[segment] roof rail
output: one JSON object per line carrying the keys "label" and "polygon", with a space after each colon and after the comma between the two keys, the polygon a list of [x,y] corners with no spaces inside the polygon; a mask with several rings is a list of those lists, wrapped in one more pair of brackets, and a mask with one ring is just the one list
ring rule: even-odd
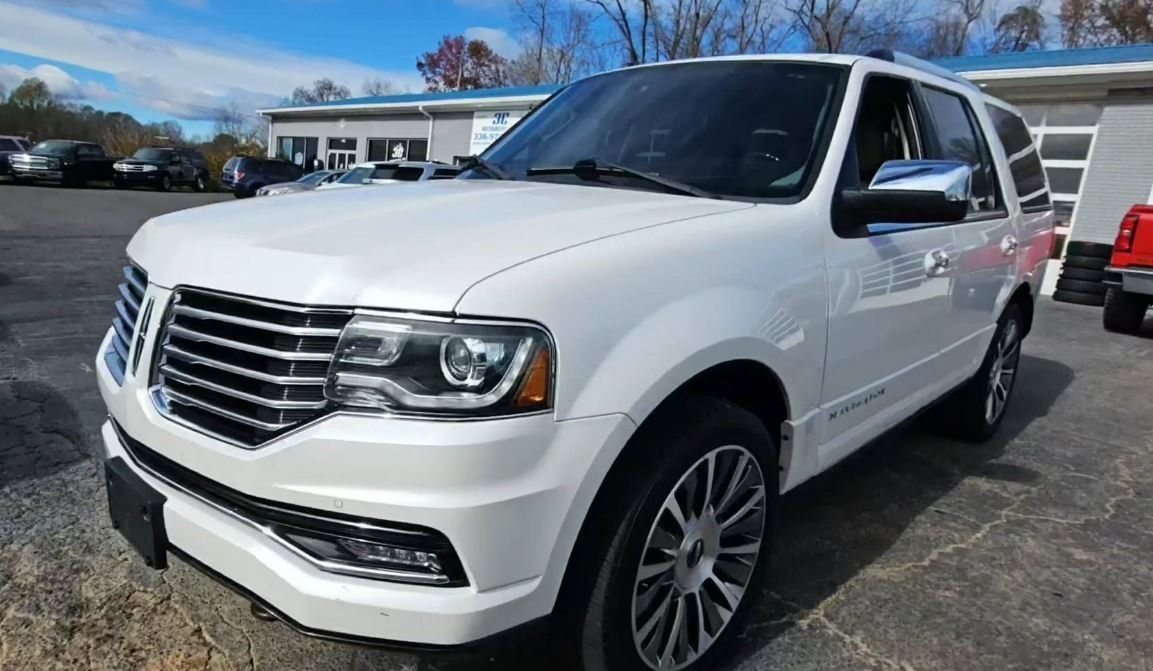
{"label": "roof rail", "polygon": [[978,91],[982,90],[978,85],[948,69],[930,62],[902,52],[898,52],[887,48],[870,50],[865,56],[882,60],[909,67],[933,74]]}

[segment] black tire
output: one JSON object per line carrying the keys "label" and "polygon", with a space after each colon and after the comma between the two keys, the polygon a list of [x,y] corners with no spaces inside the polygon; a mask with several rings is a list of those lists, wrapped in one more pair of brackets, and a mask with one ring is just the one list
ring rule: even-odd
{"label": "black tire", "polygon": [[[585,533],[571,562],[561,603],[557,609],[563,625],[569,625],[575,666],[586,671],[640,671],[649,669],[634,640],[633,602],[640,568],[649,539],[668,496],[680,486],[683,478],[700,477],[702,458],[723,446],[740,446],[749,450],[763,478],[762,540],[741,599],[729,619],[686,671],[714,668],[741,631],[741,625],[763,583],[771,546],[778,495],[777,485],[778,459],[773,439],[763,423],[751,413],[727,401],[709,397],[687,396],[673,400],[655,414],[632,440],[622,463],[612,471],[588,516],[594,531]],[[673,595],[680,564],[676,563],[651,580]],[[675,602],[689,615],[698,614],[701,602],[698,594]],[[705,492],[695,488],[692,507],[706,509]],[[688,552],[679,551],[677,562],[692,561],[696,543]]]}
{"label": "black tire", "polygon": [[1084,293],[1088,294],[1101,295],[1105,295],[1106,286],[1099,282],[1093,282],[1081,280],[1067,279],[1062,278],[1057,280],[1056,287],[1058,290]]}
{"label": "black tire", "polygon": [[1071,255],[1083,256],[1108,259],[1112,256],[1113,248],[1112,244],[1101,243],[1082,241],[1069,241],[1066,247],[1066,254]]}
{"label": "black tire", "polygon": [[1104,305],[1105,299],[1105,294],[1093,294],[1062,290],[1058,290],[1053,293],[1053,299],[1057,301],[1089,306],[1100,307]]}
{"label": "black tire", "polygon": [[1103,324],[1105,329],[1112,332],[1131,334],[1138,333],[1141,329],[1149,303],[1149,299],[1143,295],[1126,292],[1118,287],[1109,287],[1105,297],[1103,315]]}
{"label": "black tire", "polygon": [[1064,266],[1084,269],[1097,270],[1103,270],[1109,263],[1109,258],[1103,258],[1073,255],[1069,255],[1065,257]]}
{"label": "black tire", "polygon": [[1061,270],[1060,279],[1077,280],[1092,282],[1101,282],[1104,278],[1104,271],[1100,270],[1095,270],[1066,266]]}
{"label": "black tire", "polygon": [[193,190],[198,193],[203,192],[207,189],[207,183],[205,177],[202,175],[197,175],[193,181]]}
{"label": "black tire", "polygon": [[163,175],[162,174],[160,183],[157,188],[161,191],[166,192],[172,190],[172,179],[167,173]]}
{"label": "black tire", "polygon": [[[1005,308],[980,368],[968,381],[935,409],[934,416],[938,427],[947,435],[970,442],[984,442],[995,435],[1007,414],[1016,380],[1019,376],[1021,343],[1025,333],[1023,314],[1019,306],[1014,303]],[[987,403],[992,390],[994,367],[998,360],[998,355],[1005,343],[1005,338],[1010,329],[1015,329],[1015,350],[1009,352],[1005,368],[1011,365],[1014,372],[1008,381],[1003,403],[998,413],[991,420],[987,411]]]}

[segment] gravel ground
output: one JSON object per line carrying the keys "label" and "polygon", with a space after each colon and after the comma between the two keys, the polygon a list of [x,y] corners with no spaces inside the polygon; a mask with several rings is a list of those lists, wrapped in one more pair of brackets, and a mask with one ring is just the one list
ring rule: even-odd
{"label": "gravel ground", "polygon": [[[935,437],[924,423],[889,436],[787,497],[770,587],[732,662],[735,669],[1153,669],[1153,321],[1142,338],[1105,334],[1098,310],[1043,301],[1025,353],[1018,389],[1000,438],[977,448]],[[458,659],[424,659],[307,639],[280,625],[250,618],[246,602],[178,561],[164,573],[148,571],[107,523],[104,496],[93,454],[103,413],[92,372],[95,349],[111,318],[112,297],[128,237],[148,216],[229,198],[218,194],[161,193],[0,185],[0,669],[552,669],[548,640]]]}

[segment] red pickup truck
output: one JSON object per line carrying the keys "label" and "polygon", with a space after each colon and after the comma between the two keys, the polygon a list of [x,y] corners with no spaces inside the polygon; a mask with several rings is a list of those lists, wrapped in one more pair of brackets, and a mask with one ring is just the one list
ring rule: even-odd
{"label": "red pickup truck", "polygon": [[1115,243],[1110,263],[1105,270],[1103,281],[1107,286],[1103,320],[1107,330],[1125,333],[1137,333],[1140,329],[1147,309],[1153,299],[1153,205],[1134,205],[1122,220]]}

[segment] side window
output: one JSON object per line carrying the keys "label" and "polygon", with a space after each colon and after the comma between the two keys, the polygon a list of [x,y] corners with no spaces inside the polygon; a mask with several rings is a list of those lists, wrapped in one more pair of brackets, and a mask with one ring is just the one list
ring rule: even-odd
{"label": "side window", "polygon": [[914,159],[922,157],[922,152],[913,109],[910,85],[908,81],[889,77],[873,76],[868,81],[863,91],[849,154],[847,160],[855,160],[857,176],[861,187],[867,187],[885,161]]}
{"label": "side window", "polygon": [[85,158],[93,156],[90,145],[78,145],[76,149],[76,154],[78,158]]}
{"label": "side window", "polygon": [[940,155],[936,158],[966,162],[973,168],[970,212],[984,212],[998,209],[996,182],[992,162],[975,117],[964,98],[955,94],[926,86],[923,90],[926,104],[933,118]]}
{"label": "side window", "polygon": [[998,136],[1006,152],[1015,188],[1022,208],[1050,208],[1050,199],[1045,180],[1042,163],[1027,126],[1023,119],[1010,111],[988,104],[986,108],[992,120]]}

